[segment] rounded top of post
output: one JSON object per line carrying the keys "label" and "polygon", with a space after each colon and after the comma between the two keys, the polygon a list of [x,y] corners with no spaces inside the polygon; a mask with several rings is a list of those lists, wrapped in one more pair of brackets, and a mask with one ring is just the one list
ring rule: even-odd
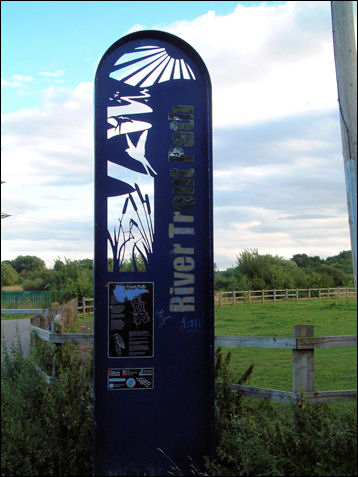
{"label": "rounded top of post", "polygon": [[179,37],[170,33],[158,30],[141,30],[124,36],[111,45],[105,52],[100,61],[97,68],[96,77],[97,77],[103,63],[115,50],[119,49],[124,45],[131,42],[137,42],[145,44],[147,40],[152,41],[165,42],[168,46],[172,45],[187,54],[194,62],[208,82],[211,83],[208,70],[204,62],[198,52],[188,43]]}

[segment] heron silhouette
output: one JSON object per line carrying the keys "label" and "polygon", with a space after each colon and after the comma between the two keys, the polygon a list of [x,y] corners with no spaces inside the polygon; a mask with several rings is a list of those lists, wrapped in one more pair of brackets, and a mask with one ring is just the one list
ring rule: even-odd
{"label": "heron silhouette", "polygon": [[145,169],[148,175],[152,175],[149,173],[151,172],[155,175],[157,175],[156,171],[152,168],[145,156],[145,145],[147,137],[148,132],[146,129],[140,136],[136,146],[132,142],[127,133],[126,136],[128,147],[126,151],[131,158],[141,163]]}

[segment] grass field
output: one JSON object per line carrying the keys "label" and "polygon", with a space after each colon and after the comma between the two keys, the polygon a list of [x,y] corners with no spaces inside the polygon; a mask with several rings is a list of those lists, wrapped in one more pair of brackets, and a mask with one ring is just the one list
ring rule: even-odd
{"label": "grass field", "polygon": [[[357,335],[357,308],[355,299],[341,299],[331,300],[323,299],[308,301],[287,301],[271,303],[259,303],[232,305],[215,307],[215,336],[261,336],[292,337],[293,326],[300,324],[307,324],[314,325],[314,336]],[[231,351],[232,357],[231,361],[233,371],[239,376],[254,362],[254,370],[249,383],[255,386],[292,391],[292,350],[263,348],[223,347],[224,351]],[[355,389],[357,385],[357,347],[343,347],[339,348],[319,349],[315,350],[315,391],[347,389]],[[70,331],[79,332],[82,323],[87,323],[93,331],[93,314],[84,318],[80,317]]]}
{"label": "grass field", "polygon": [[[314,336],[357,335],[357,308],[355,299],[323,299],[306,301],[286,301],[271,303],[257,303],[221,306],[215,307],[215,336],[261,336],[292,337],[293,326],[299,324],[307,324],[314,325]],[[232,357],[231,361],[233,371],[239,376],[254,362],[254,368],[249,384],[262,387],[292,391],[292,350],[260,348],[230,347],[224,347],[224,351],[231,351]],[[357,347],[343,347],[339,348],[319,349],[315,350],[315,391],[347,389],[357,389]],[[71,332],[78,333],[82,324],[87,324],[93,332],[93,315],[88,315],[84,318],[80,316],[71,329]],[[8,319],[20,318],[15,315],[9,315],[1,319]]]}
{"label": "grass field", "polygon": [[2,286],[1,289],[3,291],[22,291],[23,289],[21,285],[13,285],[11,286]]}
{"label": "grass field", "polygon": [[[225,336],[261,336],[292,337],[293,326],[299,324],[307,324],[314,325],[314,336],[357,335],[357,307],[354,299],[326,300],[287,302],[229,305],[215,308],[215,334]],[[224,347],[225,351],[231,351],[232,357],[231,361],[233,370],[239,376],[254,362],[254,370],[249,384],[255,386],[292,391],[292,350],[278,349],[233,347]],[[347,389],[356,389],[357,353],[357,347],[343,347],[341,348],[319,349],[315,350],[315,391]]]}

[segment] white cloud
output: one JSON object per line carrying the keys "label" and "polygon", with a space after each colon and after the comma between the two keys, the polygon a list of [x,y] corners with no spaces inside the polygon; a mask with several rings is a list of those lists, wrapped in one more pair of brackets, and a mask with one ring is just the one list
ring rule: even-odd
{"label": "white cloud", "polygon": [[1,86],[4,87],[8,87],[17,88],[22,86],[22,83],[18,81],[8,80],[1,80]]}
{"label": "white cloud", "polygon": [[4,115],[2,120],[3,148],[2,174],[8,182],[13,181],[19,186],[29,184],[38,185],[50,183],[85,183],[92,179],[93,167],[93,109],[92,105],[93,89],[92,83],[81,83],[75,90],[71,91],[52,87],[44,91],[46,100],[42,106],[35,109],[21,110],[15,113]]}
{"label": "white cloud", "polygon": [[12,78],[13,80],[23,82],[33,82],[34,80],[34,78],[30,76],[22,75],[13,75]]}
{"label": "white cloud", "polygon": [[41,71],[40,74],[41,76],[53,78],[57,78],[63,76],[64,72],[63,70],[57,70],[55,71]]}
{"label": "white cloud", "polygon": [[2,254],[12,259],[21,254],[37,255],[44,259],[50,267],[56,257],[79,258],[91,257],[93,253],[93,131],[93,83],[81,83],[74,91],[52,88],[44,92],[46,100],[42,106],[5,115],[2,119],[2,178],[6,182],[2,187],[2,209],[11,215],[2,224],[3,241]]}
{"label": "white cloud", "polygon": [[[164,29],[188,41],[201,55],[209,69],[213,85],[214,153],[214,199],[215,261],[221,270],[233,264],[237,255],[246,248],[257,248],[260,252],[289,257],[296,253],[325,256],[332,255],[350,247],[337,101],[329,2],[289,2],[282,5],[238,6],[231,15],[219,16],[212,11],[190,22],[177,22]],[[52,85],[42,92],[43,104],[34,110],[23,110],[3,116],[2,176],[6,183],[2,187],[4,211],[13,215],[4,221],[4,239],[3,256],[14,258],[20,254],[39,255],[50,264],[57,257],[82,258],[93,257],[93,87],[91,83],[82,83],[73,90]],[[136,24],[130,31],[146,28]],[[55,78],[62,70],[50,73]],[[43,71],[42,76],[52,77]]]}
{"label": "white cloud", "polygon": [[126,34],[135,33],[133,32],[144,30],[148,28],[144,25],[140,24],[135,24],[126,32]]}
{"label": "white cloud", "polygon": [[33,77],[24,75],[20,75],[16,74],[12,75],[10,80],[1,80],[1,86],[3,87],[20,88],[25,86],[29,83],[35,83],[36,81]]}
{"label": "white cloud", "polygon": [[337,94],[334,63],[329,2],[301,2],[290,2],[280,5],[270,5],[264,4],[247,7],[239,4],[231,15],[220,16],[211,11],[191,22],[181,21],[168,26],[165,30],[181,37],[194,47],[205,61],[212,79],[214,95],[213,99],[214,125],[218,127],[247,124],[252,122],[284,117],[288,115],[317,110],[326,110],[335,107]]}
{"label": "white cloud", "polygon": [[332,210],[327,208],[318,208],[322,216],[311,216],[285,217],[282,211],[266,207],[264,203],[262,207],[255,207],[244,205],[221,207],[215,208],[214,234],[215,252],[215,260],[220,270],[224,269],[234,264],[237,256],[245,249],[254,248],[258,249],[260,253],[276,255],[289,259],[295,254],[302,253],[324,257],[335,255],[341,251],[350,249],[347,219],[346,213],[334,211],[331,217]]}

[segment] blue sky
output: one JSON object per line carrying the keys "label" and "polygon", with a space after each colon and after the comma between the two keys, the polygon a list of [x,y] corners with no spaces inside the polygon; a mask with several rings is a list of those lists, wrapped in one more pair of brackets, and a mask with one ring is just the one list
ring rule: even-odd
{"label": "blue sky", "polygon": [[181,37],[196,49],[207,65],[213,83],[215,262],[221,270],[234,264],[239,253],[248,247],[287,258],[298,252],[326,257],[350,248],[348,221],[338,111],[330,10],[330,1],[275,2],[219,2],[53,1],[2,1],[1,5],[2,117],[2,181],[2,211],[12,215],[2,221],[2,261],[26,254],[42,257],[50,267],[56,258],[93,258],[93,83],[98,62],[107,49],[122,36],[135,30],[156,29],[167,31]]}
{"label": "blue sky", "polygon": [[[6,1],[2,2],[2,28],[1,32],[2,46],[1,70],[6,78],[21,75],[25,77],[33,78],[34,82],[24,81],[25,92],[21,97],[8,91],[2,102],[2,112],[12,112],[24,107],[37,107],[40,91],[57,79],[58,83],[74,88],[82,81],[93,81],[95,70],[98,60],[109,47],[135,25],[142,25],[148,28],[153,25],[157,25],[159,29],[173,22],[183,20],[191,20],[213,8],[217,14],[224,15],[231,13],[238,3],[234,1],[206,2],[169,1],[140,2],[126,1]],[[45,72],[53,74],[57,72],[59,76],[47,76]]]}

